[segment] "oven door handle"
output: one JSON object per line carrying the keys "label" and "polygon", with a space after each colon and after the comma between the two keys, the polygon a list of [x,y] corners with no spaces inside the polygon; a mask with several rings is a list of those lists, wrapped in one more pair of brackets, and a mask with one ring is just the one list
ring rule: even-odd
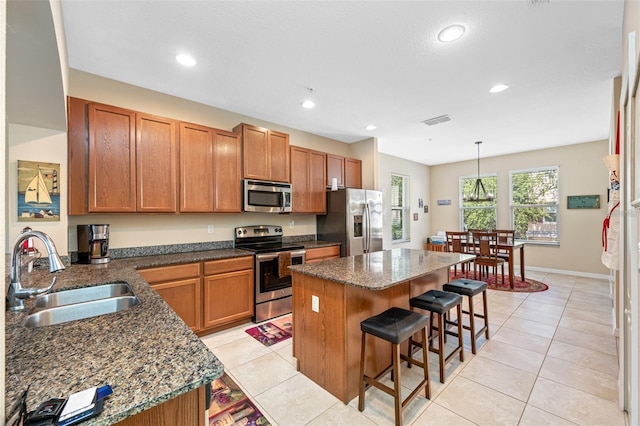
{"label": "oven door handle", "polygon": [[256,254],[256,259],[257,261],[268,260],[276,259],[278,257],[278,253],[265,253],[261,254]]}

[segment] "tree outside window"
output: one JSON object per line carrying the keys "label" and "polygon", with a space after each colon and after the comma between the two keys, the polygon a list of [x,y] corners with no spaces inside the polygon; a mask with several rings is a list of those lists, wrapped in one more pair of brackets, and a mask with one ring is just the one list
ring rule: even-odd
{"label": "tree outside window", "polygon": [[[464,200],[464,195],[471,193],[474,187],[477,177],[471,178],[460,178],[460,218],[462,230],[474,229],[491,230],[496,228],[497,218],[497,196],[491,201],[486,201],[476,202]],[[497,175],[481,177],[481,179],[487,193],[497,194]]]}
{"label": "tree outside window", "polygon": [[410,240],[409,227],[409,177],[400,175],[392,174],[391,177],[391,226],[392,242],[401,242]]}
{"label": "tree outside window", "polygon": [[558,166],[532,170],[516,171],[510,173],[511,189],[512,222],[514,227],[516,239],[533,242],[550,243],[559,243],[558,226],[558,180],[559,170]]}

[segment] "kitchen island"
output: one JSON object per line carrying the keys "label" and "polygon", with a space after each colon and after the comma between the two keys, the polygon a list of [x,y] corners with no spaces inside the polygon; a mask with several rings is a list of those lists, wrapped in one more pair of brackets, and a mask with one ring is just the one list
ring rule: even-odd
{"label": "kitchen island", "polygon": [[[106,401],[103,412],[98,416],[82,424],[87,426],[108,425],[120,422],[124,425],[181,424],[203,425],[205,421],[205,386],[223,374],[223,366],[215,356],[138,273],[136,269],[201,261],[247,256],[247,251],[232,249],[217,250],[121,259],[116,259],[105,265],[72,265],[58,274],[54,291],[123,281],[129,284],[140,301],[138,305],[120,312],[60,324],[27,329],[23,324],[33,301],[27,301],[27,310],[20,313],[5,312],[6,356],[5,400],[8,409],[30,384],[27,403],[30,410],[46,399],[69,395],[93,386],[112,385],[113,393]],[[28,274],[23,271],[22,282],[24,287],[44,287],[50,283],[53,276],[43,269]]]}
{"label": "kitchen island", "polygon": [[[290,266],[293,278],[293,354],[297,361],[298,370],[346,404],[358,394],[361,333],[360,322],[393,306],[409,309],[409,298],[432,289],[440,289],[448,280],[448,270],[450,266],[474,259],[473,255],[406,249],[392,249],[368,254],[345,257],[314,264]],[[389,344],[378,339],[368,339],[367,354],[367,371],[379,371],[387,365],[391,358],[391,348]]]}

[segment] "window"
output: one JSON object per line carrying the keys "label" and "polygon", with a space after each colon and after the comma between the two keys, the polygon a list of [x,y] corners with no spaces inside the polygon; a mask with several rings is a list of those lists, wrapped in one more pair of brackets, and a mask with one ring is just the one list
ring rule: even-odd
{"label": "window", "polygon": [[487,193],[495,194],[495,198],[491,201],[486,201],[476,202],[464,200],[464,195],[471,193],[475,185],[477,177],[469,178],[460,178],[460,215],[461,229],[467,230],[474,229],[490,230],[496,228],[497,218],[497,175],[492,175],[483,177],[481,179]]}
{"label": "window", "polygon": [[531,242],[559,244],[557,215],[558,207],[558,166],[531,170],[515,171],[510,173],[512,221],[516,239]]}
{"label": "window", "polygon": [[391,174],[391,226],[392,242],[401,242],[410,241],[409,226],[410,221],[409,218],[409,176]]}

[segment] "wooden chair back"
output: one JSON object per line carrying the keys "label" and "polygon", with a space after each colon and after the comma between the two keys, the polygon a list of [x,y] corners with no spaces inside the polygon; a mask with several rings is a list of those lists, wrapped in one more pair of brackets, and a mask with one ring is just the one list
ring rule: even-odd
{"label": "wooden chair back", "polygon": [[446,231],[447,245],[447,251],[455,253],[468,253],[468,239],[469,235],[468,232]]}
{"label": "wooden chair back", "polygon": [[497,236],[497,242],[500,244],[509,244],[513,245],[514,241],[514,237],[515,231],[513,230],[499,230],[497,229],[492,232],[496,232]]}
{"label": "wooden chair back", "polygon": [[479,257],[490,259],[496,259],[498,254],[497,249],[497,232],[473,232],[473,238],[474,246],[476,250],[475,254]]}

